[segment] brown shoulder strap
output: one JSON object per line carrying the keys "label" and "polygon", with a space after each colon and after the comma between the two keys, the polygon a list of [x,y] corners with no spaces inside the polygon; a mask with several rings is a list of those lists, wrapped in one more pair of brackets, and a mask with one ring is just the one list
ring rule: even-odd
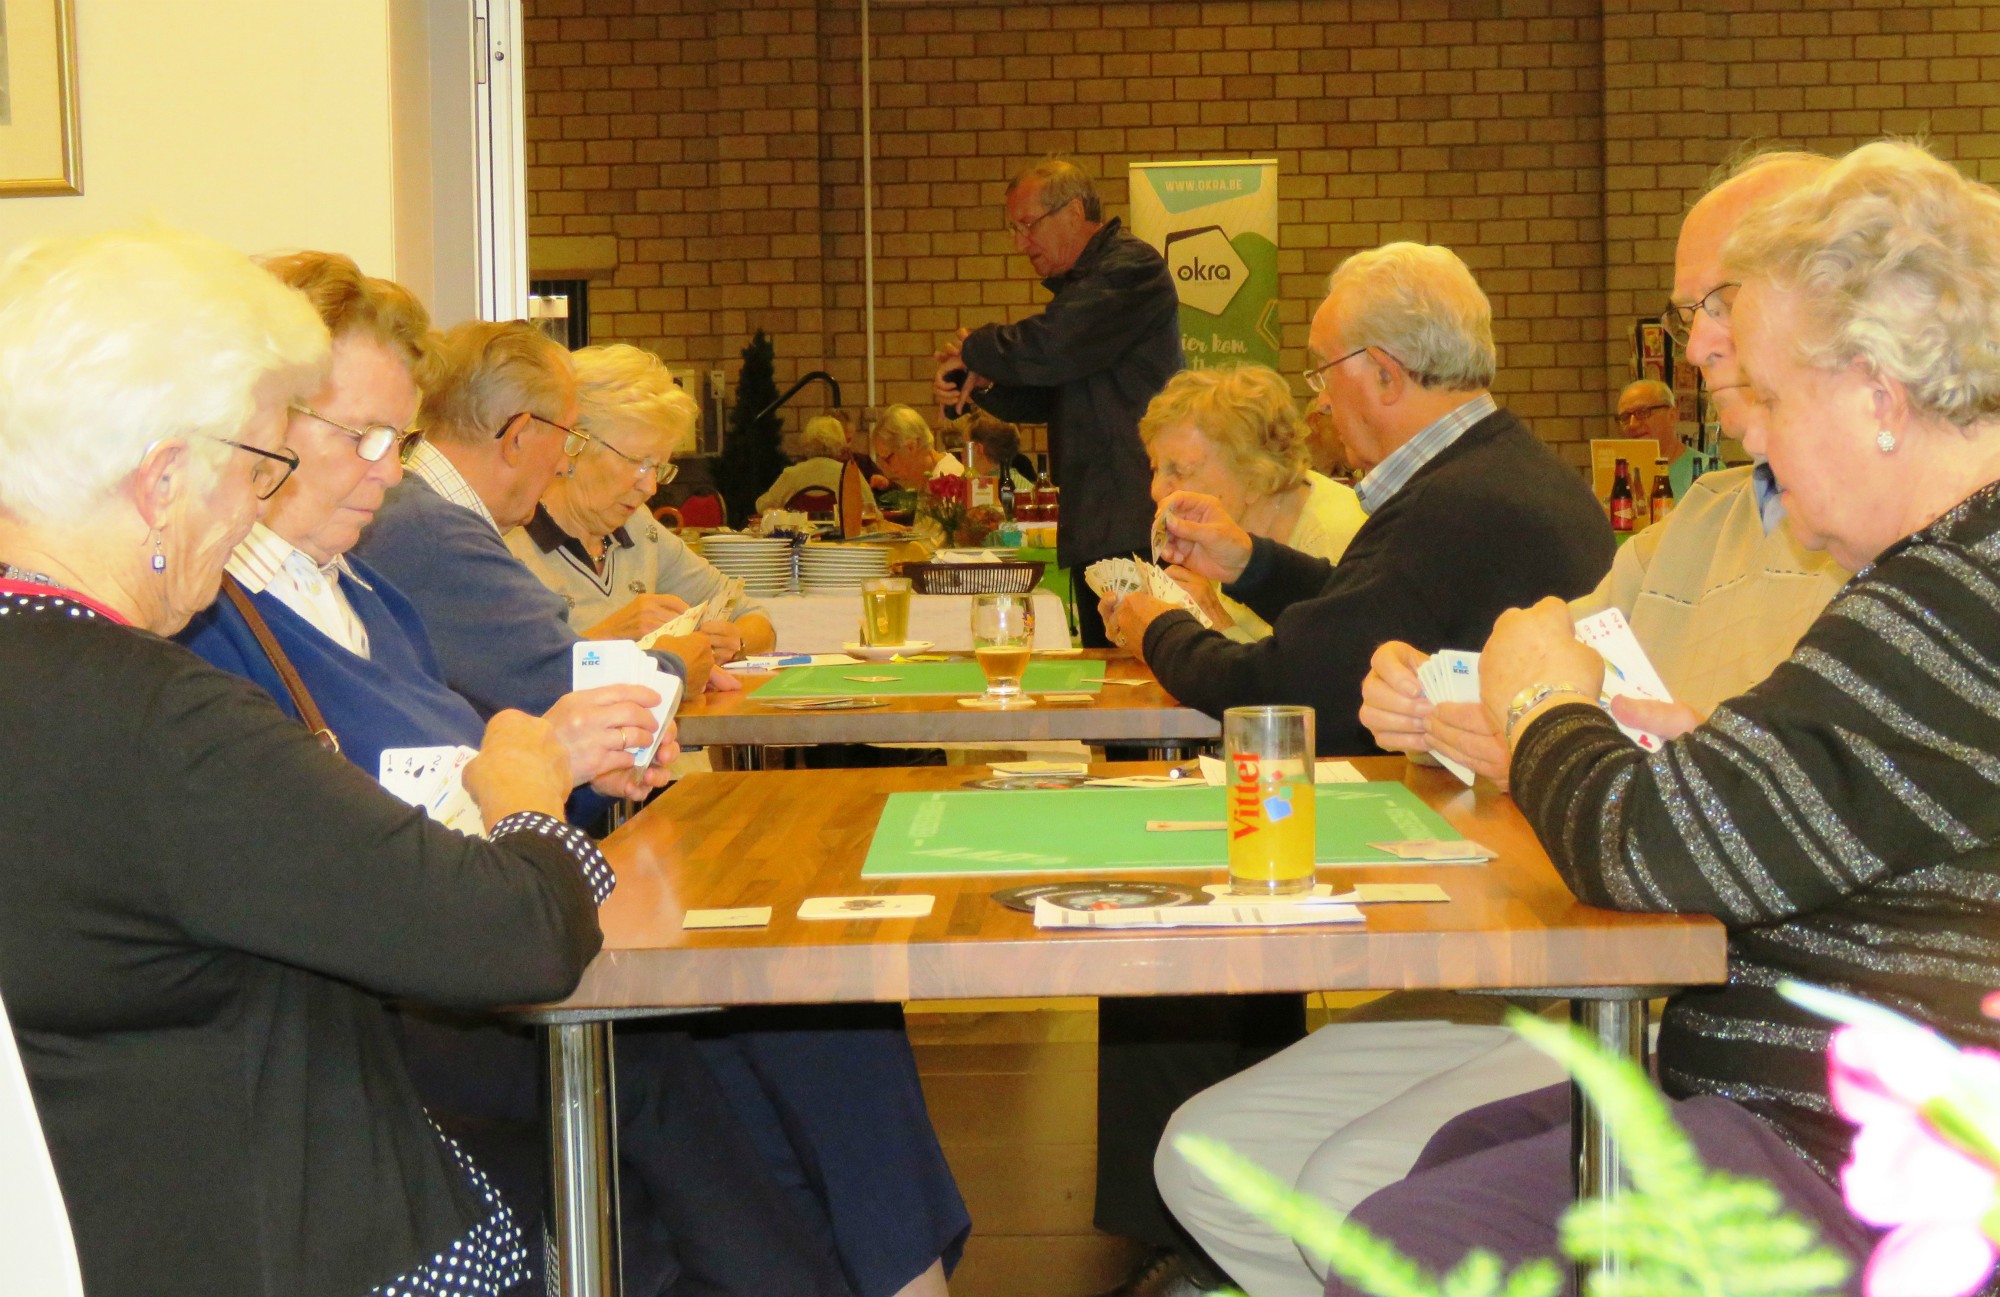
{"label": "brown shoulder strap", "polygon": [[225,573],[222,580],[222,590],[243,617],[270,662],[280,676],[297,711],[314,738],[329,752],[339,754],[339,742],[313,701],[302,679],[282,649],[248,593],[233,575]]}

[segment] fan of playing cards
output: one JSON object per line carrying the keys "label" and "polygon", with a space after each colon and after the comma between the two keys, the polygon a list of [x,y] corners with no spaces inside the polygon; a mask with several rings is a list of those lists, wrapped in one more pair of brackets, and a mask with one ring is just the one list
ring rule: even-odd
{"label": "fan of playing cards", "polygon": [[729,577],[726,582],[724,589],[702,603],[692,606],[652,631],[637,642],[640,649],[652,649],[663,639],[682,637],[697,633],[705,622],[728,620],[731,612],[743,595],[745,584],[740,578]]}
{"label": "fan of playing cards", "polygon": [[[1671,702],[1670,694],[1618,608],[1612,608],[1575,622],[1575,638],[1597,650],[1606,663],[1599,704],[1608,710],[1613,698],[1624,696]],[[1480,702],[1479,653],[1443,649],[1427,658],[1417,672],[1425,697],[1433,703]],[[1620,729],[1646,752],[1658,752],[1663,744],[1660,736],[1619,722]],[[1474,771],[1441,753],[1431,753],[1467,785],[1474,781]]]}
{"label": "fan of playing cards", "polygon": [[[1174,607],[1185,609],[1194,615],[1204,627],[1212,627],[1212,620],[1196,604],[1190,595],[1157,564],[1128,558],[1108,558],[1090,564],[1084,575],[1089,588],[1100,597],[1111,593],[1120,597],[1135,592],[1144,592]],[[1107,625],[1107,631],[1116,637],[1116,632]]]}

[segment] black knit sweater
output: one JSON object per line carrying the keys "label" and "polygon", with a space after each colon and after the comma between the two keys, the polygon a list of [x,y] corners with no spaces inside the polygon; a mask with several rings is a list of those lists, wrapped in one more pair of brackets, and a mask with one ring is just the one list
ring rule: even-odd
{"label": "black knit sweater", "polygon": [[1573,891],[1586,902],[1629,911],[1710,913],[1729,925],[1730,969],[1726,986],[1686,990],[1669,1003],[1660,1038],[1660,1080],[1670,1095],[1723,1095],[1766,1119],[1829,1176],[1846,1160],[1852,1130],[1831,1111],[1826,1080],[1829,1025],[1777,996],[1774,984],[1787,977],[1847,991],[1920,1019],[1962,1042],[2000,1047],[2000,1025],[1980,1014],[1980,996],[2000,984],[2000,486],[1987,487],[1856,575],[1768,680],[1718,707],[1705,725],[1648,757],[1593,706],[1553,707],[1520,734],[1511,767],[1513,793]]}
{"label": "black knit sweater", "polygon": [[1288,703],[1314,706],[1320,755],[1366,755],[1379,751],[1358,719],[1360,688],[1375,649],[1386,640],[1403,640],[1427,652],[1443,648],[1480,649],[1500,612],[1551,595],[1573,598],[1591,590],[1609,567],[1615,546],[1602,510],[1574,470],[1564,465],[1513,415],[1502,409],[1473,425],[1414,474],[1357,532],[1337,565],[1258,537],[1246,571],[1224,591],[1270,621],[1275,633],[1261,641],[1239,645],[1180,611],[1158,617],[1145,634],[1144,657],[1165,688],[1183,703],[1215,716],[1231,706]]}

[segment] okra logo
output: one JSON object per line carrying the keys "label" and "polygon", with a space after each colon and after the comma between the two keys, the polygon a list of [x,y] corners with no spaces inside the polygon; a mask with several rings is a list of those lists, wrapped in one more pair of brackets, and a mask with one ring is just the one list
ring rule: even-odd
{"label": "okra logo", "polygon": [[1250,278],[1249,271],[1219,224],[1168,234],[1164,252],[1182,304],[1213,315],[1221,315]]}

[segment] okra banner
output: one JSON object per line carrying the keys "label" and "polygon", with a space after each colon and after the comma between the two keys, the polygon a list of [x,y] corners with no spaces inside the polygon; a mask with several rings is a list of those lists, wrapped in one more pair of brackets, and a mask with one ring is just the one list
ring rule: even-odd
{"label": "okra banner", "polygon": [[1130,207],[1132,232],[1164,254],[1177,285],[1186,363],[1192,368],[1248,363],[1277,367],[1279,351],[1277,239],[1277,165],[1275,160],[1235,160],[1231,161],[1140,163],[1130,166]]}

